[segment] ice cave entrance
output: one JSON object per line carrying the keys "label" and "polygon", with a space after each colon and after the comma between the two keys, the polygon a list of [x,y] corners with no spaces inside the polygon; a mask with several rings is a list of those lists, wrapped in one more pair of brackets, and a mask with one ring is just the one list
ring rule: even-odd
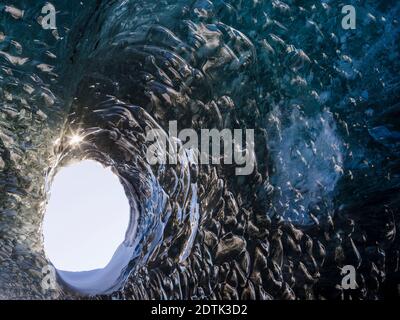
{"label": "ice cave entrance", "polygon": [[[107,285],[112,287],[112,283],[105,283],[104,288],[96,290],[95,286],[102,282],[112,281],[113,276],[118,278],[118,268],[124,268],[118,261],[114,261],[116,256],[125,259],[123,244],[130,220],[130,206],[124,190],[117,176],[108,168],[103,167],[100,163],[90,160],[84,160],[61,169],[56,175],[50,189],[50,196],[43,223],[44,248],[47,257],[67,283],[89,293],[106,290]],[[103,275],[106,279],[102,280]]]}

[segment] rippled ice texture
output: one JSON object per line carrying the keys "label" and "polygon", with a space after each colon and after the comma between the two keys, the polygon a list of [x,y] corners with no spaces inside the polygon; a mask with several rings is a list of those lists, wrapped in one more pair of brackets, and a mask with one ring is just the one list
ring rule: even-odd
{"label": "rippled ice texture", "polygon": [[[381,299],[398,295],[399,271],[399,239],[396,232],[399,222],[400,151],[399,82],[399,1],[347,1],[356,7],[357,27],[354,31],[341,28],[341,1],[319,1],[139,0],[57,1],[57,30],[44,30],[39,22],[44,1],[5,0],[0,5],[0,298],[77,298],[77,291],[50,277],[53,287],[49,289],[44,268],[48,263],[43,251],[41,227],[48,189],[55,172],[72,160],[91,159],[112,167],[122,181],[132,209],[130,229],[124,243],[130,256],[129,262],[104,295],[91,294],[93,298],[142,299]],[[166,129],[170,120],[178,120],[179,128],[231,128],[255,128],[257,167],[251,176],[237,177],[231,165],[196,166],[187,154],[181,154],[178,166],[150,166],[144,156],[149,145],[145,140],[145,130],[151,128]],[[351,264],[357,270],[357,290],[345,291],[340,288],[340,267]],[[77,133],[85,140],[77,147],[70,146],[68,139]]]}

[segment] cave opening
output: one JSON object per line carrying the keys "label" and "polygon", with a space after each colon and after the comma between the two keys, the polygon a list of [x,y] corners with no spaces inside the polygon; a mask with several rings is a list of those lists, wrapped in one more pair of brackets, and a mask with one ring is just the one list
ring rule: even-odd
{"label": "cave opening", "polygon": [[49,197],[42,226],[45,255],[56,269],[59,276],[64,283],[82,293],[95,294],[105,292],[116,283],[112,282],[119,277],[130,258],[124,245],[123,245],[131,218],[131,211],[129,202],[119,178],[112,170],[93,160],[85,160],[60,168],[51,183]]}

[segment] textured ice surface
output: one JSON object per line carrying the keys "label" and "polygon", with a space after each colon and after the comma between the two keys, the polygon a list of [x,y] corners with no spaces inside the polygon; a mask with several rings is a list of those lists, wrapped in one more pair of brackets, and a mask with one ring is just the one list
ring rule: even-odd
{"label": "textured ice surface", "polygon": [[[45,1],[2,1],[0,25],[0,296],[11,298],[73,298],[76,290],[68,291],[62,284],[54,290],[43,290],[43,268],[47,263],[43,254],[40,226],[46,197],[45,178],[72,159],[90,158],[112,166],[122,180],[131,204],[140,214],[131,226],[132,259],[114,293],[94,298],[146,299],[231,299],[380,299],[397,295],[399,250],[398,238],[400,173],[399,156],[399,1],[347,1],[357,8],[357,27],[354,31],[341,29],[341,1],[225,1],[221,0],[109,1],[57,1],[57,30],[43,30],[37,20]],[[247,177],[235,177],[232,166],[195,166],[183,158],[178,166],[149,166],[144,157],[147,145],[144,139],[145,128],[166,128],[169,120],[178,120],[179,128],[254,128],[256,132],[257,171]],[[353,264],[357,271],[357,290],[345,291],[340,288],[340,267]],[[76,133],[85,137],[84,148],[71,148],[68,137]]]}

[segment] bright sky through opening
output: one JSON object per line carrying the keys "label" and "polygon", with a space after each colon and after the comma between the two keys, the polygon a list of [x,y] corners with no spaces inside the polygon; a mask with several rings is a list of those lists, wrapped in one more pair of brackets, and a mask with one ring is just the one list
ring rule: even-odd
{"label": "bright sky through opening", "polygon": [[61,169],[57,174],[52,184],[50,197],[43,223],[44,247],[47,256],[58,270],[71,271],[86,271],[103,268],[108,264],[119,245],[124,241],[126,231],[128,227],[130,210],[129,203],[122,186],[117,176],[113,174],[109,168],[105,168],[97,162],[90,160],[86,160]]}

